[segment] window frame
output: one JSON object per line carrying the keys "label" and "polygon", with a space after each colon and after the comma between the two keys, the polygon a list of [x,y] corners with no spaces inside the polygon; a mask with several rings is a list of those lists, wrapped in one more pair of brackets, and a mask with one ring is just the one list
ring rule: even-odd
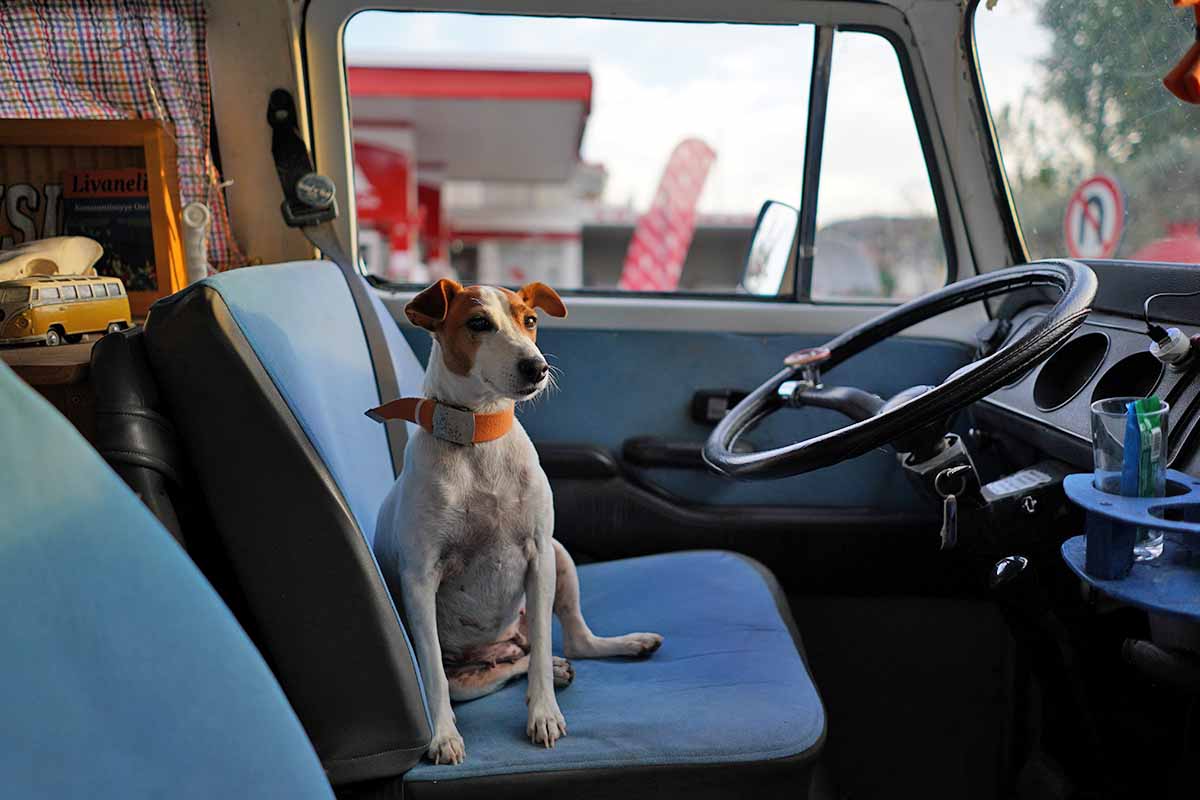
{"label": "window frame", "polygon": [[993,191],[996,197],[1003,201],[996,204],[1003,212],[1001,216],[1005,237],[1008,242],[1014,264],[1029,264],[1029,253],[1020,224],[1015,202],[1003,163],[999,144],[979,62],[975,32],[976,14],[982,0],[968,0],[964,15],[961,47],[966,56],[968,78],[974,98],[979,105],[979,114],[984,134],[981,138],[983,156],[993,180]]}
{"label": "window frame", "polygon": [[[932,190],[946,258],[946,285],[959,277],[959,251],[942,166],[952,158],[944,142],[937,148],[922,90],[933,92],[927,76],[919,86],[910,46],[915,40],[907,17],[894,7],[872,2],[843,2],[832,8],[820,0],[766,0],[755,4],[751,13],[717,3],[706,9],[686,8],[669,0],[650,18],[638,2],[627,2],[603,10],[588,1],[566,4],[552,0],[509,0],[502,9],[484,0],[418,0],[402,4],[385,0],[315,0],[309,3],[301,21],[299,42],[303,83],[309,95],[298,101],[302,123],[311,137],[315,168],[333,177],[345,215],[334,222],[353,252],[358,252],[358,228],[353,185],[353,162],[344,41],[345,30],[352,18],[365,11],[455,13],[500,16],[607,18],[648,22],[663,21],[700,23],[812,25],[814,30],[813,71],[810,76],[809,125],[806,131],[804,176],[793,268],[793,284],[791,294],[767,296],[722,292],[631,292],[610,288],[577,288],[560,290],[564,296],[616,299],[668,299],[840,307],[892,307],[903,301],[886,298],[812,300],[812,240],[806,246],[800,229],[807,212],[812,214],[815,238],[816,194],[819,188],[819,153],[813,166],[818,178],[809,182],[811,144],[824,141],[824,121],[816,138],[812,126],[813,99],[820,48],[818,44],[822,29],[832,30],[828,58],[837,31],[867,33],[883,36],[896,54]],[[409,293],[415,287],[371,277],[372,284],[392,292]],[[826,100],[831,70],[823,78]],[[801,269],[801,258],[808,257],[807,269]]]}
{"label": "window frame", "polygon": [[[893,30],[881,25],[837,25],[830,43],[821,96],[826,108],[821,109],[820,125],[821,145],[815,155],[814,174],[809,178],[807,154],[804,187],[804,202],[801,207],[802,224],[810,202],[812,219],[810,237],[806,242],[802,237],[798,250],[806,250],[808,261],[805,270],[796,264],[797,285],[796,290],[798,301],[814,305],[869,305],[892,306],[900,305],[901,301],[886,298],[814,299],[811,294],[815,252],[816,216],[818,205],[829,87],[833,74],[832,53],[838,32],[877,35],[890,45],[897,59],[917,134],[932,193],[946,261],[946,275],[943,287],[958,280],[958,259],[943,178],[935,153],[928,116],[915,87],[916,79],[911,56],[901,37]],[[810,93],[810,106],[814,95],[815,87]],[[814,82],[817,76],[816,65],[814,61]],[[810,115],[810,133],[813,119]],[[818,49],[814,47],[814,60]]]}

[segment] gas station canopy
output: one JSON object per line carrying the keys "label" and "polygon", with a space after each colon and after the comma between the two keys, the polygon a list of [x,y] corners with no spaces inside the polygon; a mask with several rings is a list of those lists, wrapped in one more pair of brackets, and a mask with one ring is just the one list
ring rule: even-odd
{"label": "gas station canopy", "polygon": [[462,57],[446,64],[358,58],[347,68],[354,129],[386,128],[413,130],[419,166],[435,168],[450,180],[488,181],[563,182],[570,178],[580,160],[580,145],[591,105],[592,79],[585,64],[488,64],[465,66]]}

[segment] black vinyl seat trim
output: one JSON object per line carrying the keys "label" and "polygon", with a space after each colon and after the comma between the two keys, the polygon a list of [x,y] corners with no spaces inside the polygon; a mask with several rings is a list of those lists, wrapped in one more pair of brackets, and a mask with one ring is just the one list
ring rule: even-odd
{"label": "black vinyl seat trim", "polygon": [[149,358],[186,447],[221,542],[244,594],[259,646],[308,732],[332,784],[401,775],[422,756],[431,736],[421,685],[397,612],[367,543],[342,492],[215,288],[198,284],[155,304],[145,329]]}

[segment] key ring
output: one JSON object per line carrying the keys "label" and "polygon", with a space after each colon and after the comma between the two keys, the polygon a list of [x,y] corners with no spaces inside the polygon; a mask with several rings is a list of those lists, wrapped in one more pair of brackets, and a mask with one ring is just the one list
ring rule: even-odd
{"label": "key ring", "polygon": [[[958,495],[965,491],[967,483],[964,474],[972,468],[966,464],[961,464],[956,466],[946,468],[940,471],[936,476],[934,480],[934,489],[943,499],[951,495]],[[959,483],[957,489],[950,491],[944,490],[942,487],[943,480],[948,480],[952,478],[958,478]]]}

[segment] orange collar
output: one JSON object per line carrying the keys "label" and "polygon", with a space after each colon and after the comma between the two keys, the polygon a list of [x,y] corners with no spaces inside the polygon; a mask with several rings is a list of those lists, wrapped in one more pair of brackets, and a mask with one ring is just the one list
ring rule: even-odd
{"label": "orange collar", "polygon": [[474,413],[426,398],[414,398],[410,397],[395,400],[365,412],[366,416],[380,423],[390,420],[403,420],[415,423],[436,437],[456,444],[467,445],[490,441],[503,437],[512,427],[514,420],[514,408],[510,407],[504,411],[489,413]]}

